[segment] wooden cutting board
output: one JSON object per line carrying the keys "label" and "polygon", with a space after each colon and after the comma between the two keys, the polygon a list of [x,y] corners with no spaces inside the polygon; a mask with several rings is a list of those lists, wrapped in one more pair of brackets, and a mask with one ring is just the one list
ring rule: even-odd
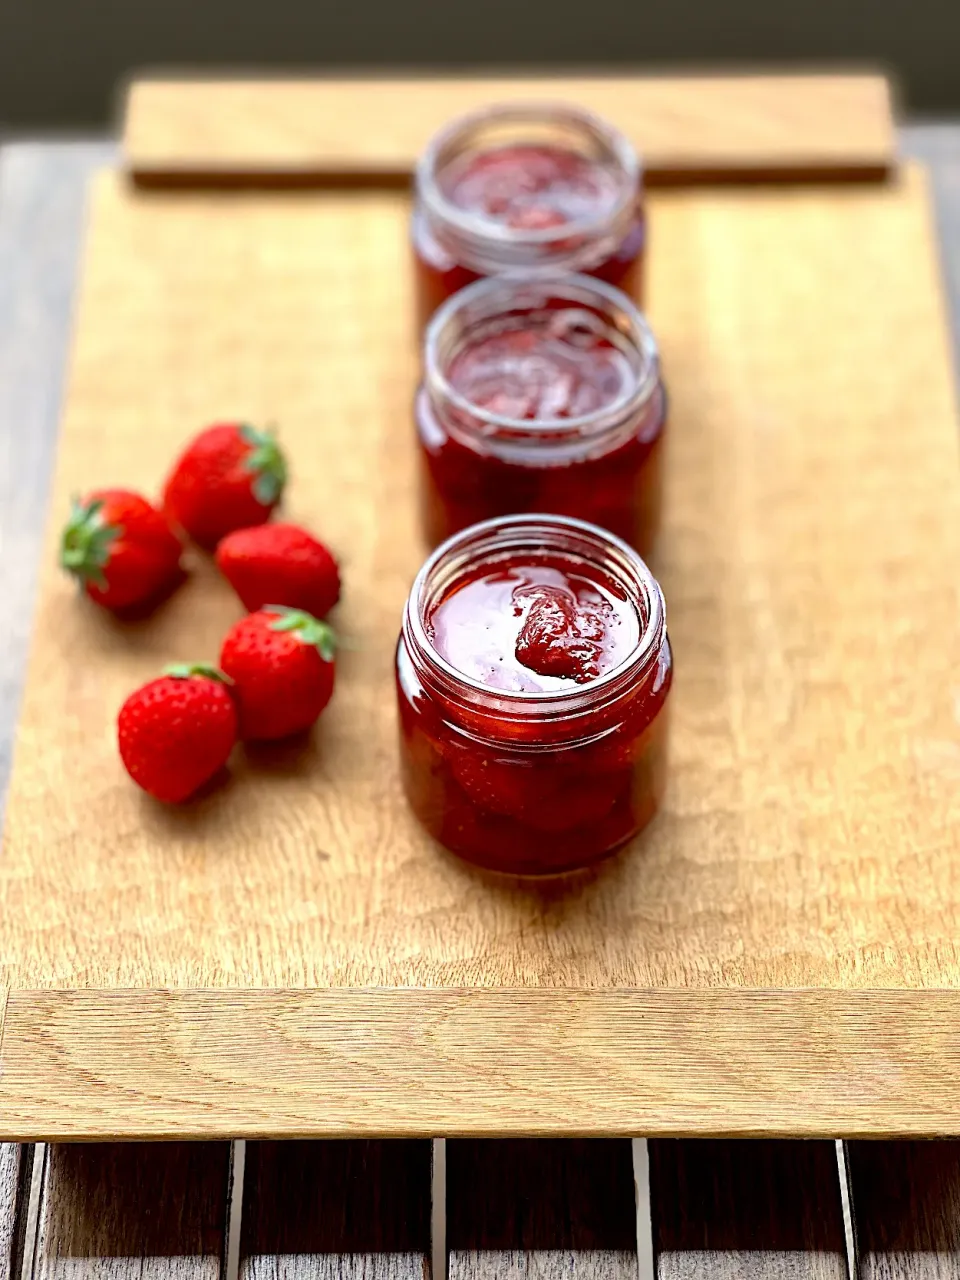
{"label": "wooden cutting board", "polygon": [[839,180],[875,179],[889,172],[896,152],[888,82],[880,75],[771,74],[767,75],[448,79],[176,80],[139,80],[132,85],[127,98],[124,137],[125,163],[140,185],[317,185],[339,179],[407,182],[419,154],[432,134],[452,117],[498,101],[572,101],[603,115],[624,130],[642,153],[648,185],[812,179]]}
{"label": "wooden cutting board", "polygon": [[[956,1131],[960,1109],[960,783],[957,426],[926,183],[917,171],[875,186],[672,190],[651,197],[650,318],[661,340],[671,408],[666,527],[657,560],[677,662],[670,782],[664,813],[636,846],[598,871],[558,885],[521,885],[475,873],[430,843],[409,816],[398,781],[392,666],[401,606],[424,552],[415,522],[412,399],[417,373],[405,195],[387,191],[142,193],[111,172],[96,183],[46,554],[0,865],[0,1138],[474,1133],[925,1134]],[[127,692],[170,660],[213,656],[238,604],[199,555],[190,580],[149,623],[122,626],[77,597],[55,567],[56,538],[71,493],[107,481],[156,490],[181,441],[207,420],[231,415],[277,423],[293,463],[288,515],[313,525],[342,555],[346,591],[336,621],[348,639],[334,702],[306,748],[238,753],[230,786],[175,812],[155,806],[125,779],[113,744],[115,712]]]}

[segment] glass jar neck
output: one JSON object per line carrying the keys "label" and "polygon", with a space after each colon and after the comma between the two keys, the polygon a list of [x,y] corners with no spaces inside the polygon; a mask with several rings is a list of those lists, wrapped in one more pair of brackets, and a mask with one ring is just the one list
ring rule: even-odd
{"label": "glass jar neck", "polygon": [[[632,437],[656,434],[663,413],[658,348],[647,321],[626,295],[609,285],[586,276],[561,276],[519,281],[497,276],[478,281],[453,296],[437,311],[428,328],[424,348],[424,389],[434,413],[448,434],[468,447],[516,464],[561,464],[579,459],[586,453],[605,453]],[[555,335],[559,323],[574,355],[578,341],[602,343],[616,358],[623,384],[615,397],[592,412],[569,417],[513,418],[478,405],[455,385],[450,373],[453,362],[481,342],[539,330]]]}
{"label": "glass jar neck", "polygon": [[[616,253],[636,217],[641,187],[641,168],[633,147],[621,132],[589,113],[561,105],[520,104],[489,108],[457,120],[435,137],[419,160],[415,177],[417,208],[429,236],[459,264],[481,275],[517,272],[529,273],[589,271]],[[551,227],[517,227],[457,204],[450,196],[444,179],[453,166],[518,143],[526,146],[555,148],[578,156],[602,172],[610,195],[589,212]]]}
{"label": "glass jar neck", "polygon": [[[607,731],[611,715],[655,680],[666,639],[665,608],[661,589],[642,559],[628,545],[597,526],[564,517],[539,515],[506,517],[477,524],[443,543],[424,564],[410,592],[401,631],[412,666],[424,690],[442,704],[447,715],[471,736],[520,748],[528,741],[533,745],[584,743]],[[492,570],[526,557],[541,558],[547,555],[566,561],[579,573],[586,565],[616,584],[635,608],[641,625],[638,644],[623,662],[591,682],[557,692],[517,692],[494,689],[454,668],[437,650],[430,639],[428,621],[433,611],[466,573],[475,573],[479,564]]]}

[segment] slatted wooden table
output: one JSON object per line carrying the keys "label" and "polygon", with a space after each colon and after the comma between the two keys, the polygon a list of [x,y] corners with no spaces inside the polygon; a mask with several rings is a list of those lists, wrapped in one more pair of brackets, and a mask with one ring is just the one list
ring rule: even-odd
{"label": "slatted wooden table", "polygon": [[562,1280],[735,1280],[882,1280],[938,1280],[960,1274],[960,1157],[956,1143],[920,1144],[805,1142],[657,1140],[646,1143],[623,1140],[445,1141],[387,1141],[121,1144],[0,1146],[0,1280],[86,1276],[175,1280],[360,1280],[428,1280],[432,1273],[455,1280]]}
{"label": "slatted wooden table", "polygon": [[[864,1278],[960,1276],[960,1156],[957,1143],[851,1143],[840,1154],[833,1142],[630,1141],[626,1139],[582,1142],[397,1142],[0,1146],[0,1280],[43,1274],[170,1277],[237,1275],[422,1277],[430,1260],[456,1274],[615,1277],[755,1277],[841,1276],[856,1268]],[[20,149],[0,153],[0,516],[3,620],[11,622],[0,691],[0,761],[5,775],[26,636],[20,616],[28,612],[56,417],[56,398],[84,162],[71,150],[52,154]],[[960,130],[952,142],[922,140],[941,157],[935,169],[948,269],[956,271],[960,254],[960,182]],[[845,1203],[854,1210],[857,1249],[844,1219]]]}

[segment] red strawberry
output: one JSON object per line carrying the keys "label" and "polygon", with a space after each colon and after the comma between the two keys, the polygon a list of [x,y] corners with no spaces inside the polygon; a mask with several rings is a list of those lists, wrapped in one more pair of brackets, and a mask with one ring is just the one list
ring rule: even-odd
{"label": "red strawberry", "polygon": [[118,738],[120,755],[127,772],[136,783],[155,798],[168,803],[178,803],[189,798],[224,766],[236,742],[238,723],[237,710],[222,673],[210,666],[169,666],[164,675],[135,691],[125,702],[118,716]]}
{"label": "red strawberry", "polygon": [[164,494],[164,506],[170,518],[202,546],[211,549],[225,536],[233,531],[266,522],[281,498],[286,479],[286,461],[272,433],[259,431],[246,424],[220,424],[209,427],[194,438],[180,457],[168,479]]}
{"label": "red strawberry", "polygon": [[267,740],[282,738],[307,729],[314,723],[331,698],[334,684],[334,633],[330,626],[303,612],[274,605],[243,618],[230,629],[221,648],[220,666],[234,683],[234,693],[239,705],[241,734],[244,739]]}
{"label": "red strawberry", "polygon": [[303,529],[293,524],[277,523],[239,530],[230,534],[219,543],[216,553],[217,565],[236,591],[246,609],[254,611],[271,602],[301,610],[322,619],[339,600],[340,582],[337,562],[327,548]]}
{"label": "red strawberry", "polygon": [[452,758],[451,767],[454,778],[473,803],[486,810],[522,821],[531,808],[551,800],[555,789],[549,771],[542,773],[531,765],[500,761],[465,747]]}
{"label": "red strawberry", "polygon": [[518,661],[529,669],[540,674],[570,679],[582,683],[599,676],[603,645],[607,625],[602,608],[580,603],[568,588],[537,584],[514,591],[513,598],[518,606],[527,600],[531,602],[516,641],[516,656]]}
{"label": "red strawberry", "polygon": [[629,791],[629,776],[619,773],[579,782],[575,770],[548,762],[544,765],[492,759],[465,748],[452,760],[452,772],[457,782],[473,803],[486,810],[515,820],[543,832],[557,832],[601,821],[611,809],[619,793]]}
{"label": "red strawberry", "polygon": [[75,576],[91,598],[107,608],[121,610],[151,601],[173,586],[180,576],[181,544],[164,516],[152,505],[136,493],[118,489],[97,490],[84,498],[75,500],[62,537],[60,560],[62,567]]}

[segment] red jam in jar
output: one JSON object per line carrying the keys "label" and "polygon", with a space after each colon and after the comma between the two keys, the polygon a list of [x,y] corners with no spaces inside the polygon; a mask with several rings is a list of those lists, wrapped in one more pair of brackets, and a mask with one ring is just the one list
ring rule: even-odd
{"label": "red jam in jar", "polygon": [[476,282],[443,304],[426,331],[423,380],[414,404],[420,451],[422,523],[428,543],[435,545],[470,525],[497,515],[544,511],[579,518],[608,529],[647,557],[651,554],[660,519],[666,404],[655,339],[641,313],[622,292],[584,275],[525,281],[496,278]]}
{"label": "red jam in jar", "polygon": [[417,164],[412,240],[416,260],[419,321],[423,327],[441,302],[479,277],[506,274],[527,276],[540,273],[583,272],[613,284],[640,302],[645,228],[639,159],[627,138],[609,124],[579,109],[557,105],[516,104],[491,107],[456,121],[435,137]]}
{"label": "red jam in jar", "polygon": [[655,815],[663,793],[666,771],[667,706],[673,671],[662,592],[643,561],[624,543],[593,525],[558,517],[537,515],[484,522],[449,540],[428,559],[414,583],[405,612],[397,654],[401,766],[408,802],[425,829],[449,850],[486,869],[527,876],[560,874],[596,863],[633,838]]}

